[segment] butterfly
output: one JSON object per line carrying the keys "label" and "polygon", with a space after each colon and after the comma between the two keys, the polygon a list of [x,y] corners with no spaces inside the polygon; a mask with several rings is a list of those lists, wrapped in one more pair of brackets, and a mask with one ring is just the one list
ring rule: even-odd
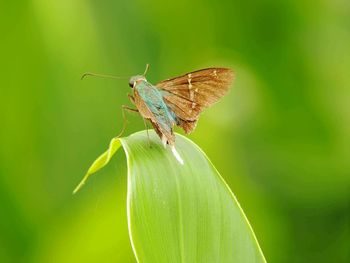
{"label": "butterfly", "polygon": [[169,145],[179,162],[184,163],[174,147],[175,141],[174,126],[178,126],[182,128],[186,134],[191,133],[195,128],[202,111],[215,103],[227,93],[234,79],[234,73],[231,69],[216,67],[203,69],[187,73],[180,76],[167,79],[160,82],[154,85],[147,81],[146,76],[149,65],[147,64],[144,74],[140,75],[132,76],[129,81],[129,85],[132,89],[132,94],[129,94],[129,98],[136,107],[136,109],[123,105],[123,109],[131,111],[138,112],[145,120],[149,121],[160,138],[164,146]]}
{"label": "butterfly", "polygon": [[175,135],[173,129],[175,125],[180,127],[188,134],[194,130],[198,121],[201,112],[216,102],[227,93],[234,79],[234,74],[232,70],[227,68],[207,68],[192,72],[176,77],[164,80],[155,85],[148,82],[144,74],[131,77],[129,81],[129,85],[132,89],[133,93],[130,98],[143,118],[151,122],[154,129],[160,138],[164,145],[168,144],[173,148],[175,141]]}

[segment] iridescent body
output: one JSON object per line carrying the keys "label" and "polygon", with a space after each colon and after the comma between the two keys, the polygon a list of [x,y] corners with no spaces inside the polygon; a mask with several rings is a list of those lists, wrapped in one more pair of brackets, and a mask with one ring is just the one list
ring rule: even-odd
{"label": "iridescent body", "polygon": [[133,99],[139,112],[145,119],[150,120],[152,124],[161,138],[163,143],[173,144],[173,140],[169,140],[165,134],[173,134],[173,127],[178,123],[176,115],[164,101],[164,95],[166,92],[161,90],[147,81],[145,77],[141,75],[131,77],[129,84],[134,90]]}

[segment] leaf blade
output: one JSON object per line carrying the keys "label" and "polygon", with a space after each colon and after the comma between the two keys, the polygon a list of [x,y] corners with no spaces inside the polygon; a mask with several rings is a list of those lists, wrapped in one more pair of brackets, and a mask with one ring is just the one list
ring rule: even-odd
{"label": "leaf blade", "polygon": [[129,233],[135,255],[139,262],[266,262],[251,227],[234,195],[220,175],[199,147],[184,137],[177,135],[177,148],[186,163],[182,167],[168,149],[164,149],[155,133],[151,133],[152,149],[148,146],[146,132],[140,132],[120,140],[127,155],[128,165],[128,211]]}

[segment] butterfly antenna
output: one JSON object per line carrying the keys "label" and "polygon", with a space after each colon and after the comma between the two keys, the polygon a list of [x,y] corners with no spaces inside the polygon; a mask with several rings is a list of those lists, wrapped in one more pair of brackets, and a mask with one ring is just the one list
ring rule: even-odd
{"label": "butterfly antenna", "polygon": [[81,80],[83,80],[85,77],[90,76],[103,78],[118,79],[127,79],[130,77],[124,77],[109,75],[104,74],[100,74],[88,72],[86,73],[85,73],[81,76]]}
{"label": "butterfly antenna", "polygon": [[147,62],[145,70],[143,74],[143,76],[146,76],[147,73],[149,68],[149,64]]}

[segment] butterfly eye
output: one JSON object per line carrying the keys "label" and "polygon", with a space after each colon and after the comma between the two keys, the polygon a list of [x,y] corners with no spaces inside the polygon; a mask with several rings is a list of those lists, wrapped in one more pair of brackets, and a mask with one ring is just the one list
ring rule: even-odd
{"label": "butterfly eye", "polygon": [[135,82],[132,78],[129,82],[129,86],[132,88],[134,88],[136,84],[136,80]]}

